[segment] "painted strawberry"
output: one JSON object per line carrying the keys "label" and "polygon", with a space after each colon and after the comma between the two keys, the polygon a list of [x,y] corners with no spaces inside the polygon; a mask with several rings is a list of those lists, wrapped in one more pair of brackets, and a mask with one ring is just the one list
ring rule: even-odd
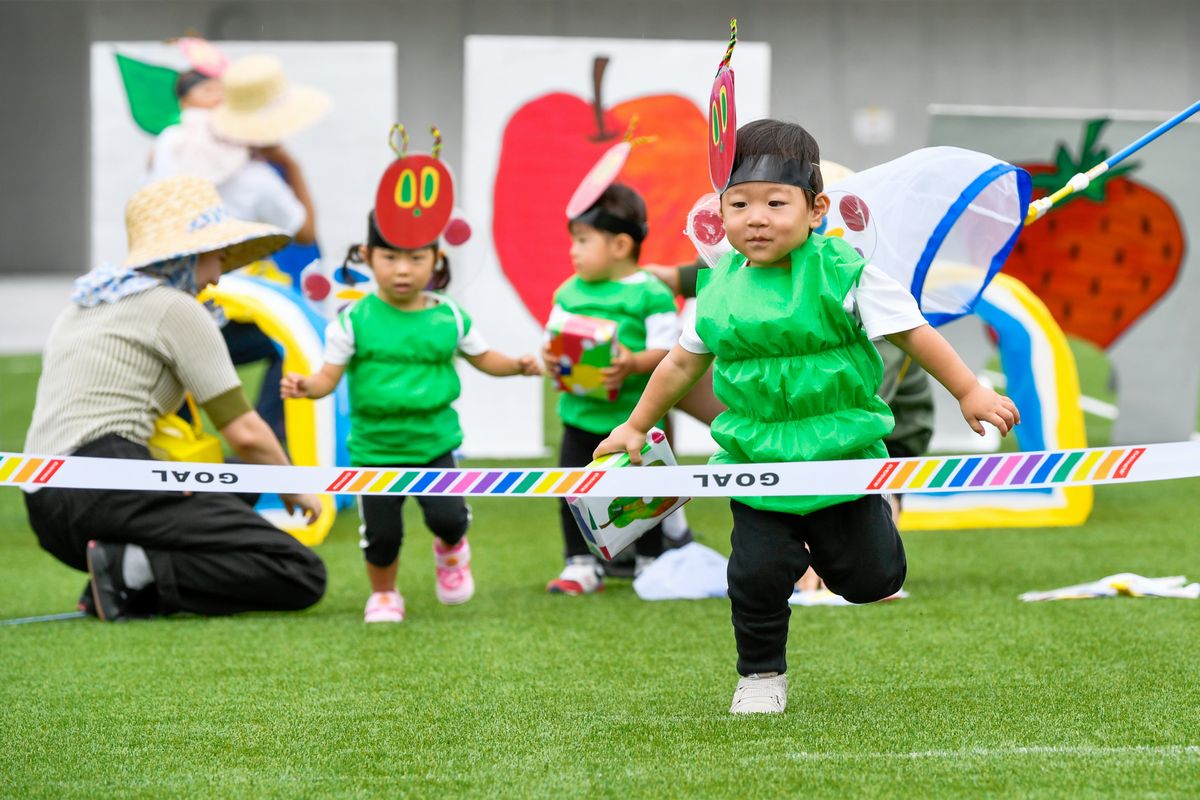
{"label": "painted strawberry", "polygon": [[[1167,199],[1127,177],[1140,166],[1136,163],[1114,168],[1046,213],[1046,218],[1024,229],[1003,270],[1026,284],[1044,301],[1064,331],[1106,349],[1168,291],[1178,275],[1184,252],[1184,237],[1178,217]],[[1108,151],[1098,147],[1098,140],[1109,120],[1099,119],[1086,123],[1080,156],[1073,158],[1064,142],[1059,144],[1054,164],[1022,164],[1033,176],[1034,198],[1045,196],[1066,184],[1077,173],[1083,172],[1108,158]]]}

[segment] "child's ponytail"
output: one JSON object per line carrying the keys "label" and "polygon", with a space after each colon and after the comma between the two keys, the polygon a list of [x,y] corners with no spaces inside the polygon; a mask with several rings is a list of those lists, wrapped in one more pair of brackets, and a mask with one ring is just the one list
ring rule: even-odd
{"label": "child's ponytail", "polygon": [[354,272],[351,268],[351,265],[360,265],[365,263],[362,254],[362,245],[351,244],[344,258],[341,266],[335,271],[334,278],[347,285],[353,287],[358,283],[354,276]]}
{"label": "child's ponytail", "polygon": [[435,265],[433,275],[427,289],[434,291],[444,291],[448,286],[451,279],[450,262],[448,257],[438,249],[435,243],[435,253],[441,256],[439,261]]}

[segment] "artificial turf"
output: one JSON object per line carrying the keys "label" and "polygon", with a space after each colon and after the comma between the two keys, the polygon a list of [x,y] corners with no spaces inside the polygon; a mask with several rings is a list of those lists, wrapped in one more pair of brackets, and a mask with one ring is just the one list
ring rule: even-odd
{"label": "artificial turf", "polygon": [[[801,608],[792,616],[789,711],[781,717],[734,719],[726,712],[736,677],[727,601],[642,602],[625,581],[611,581],[604,595],[579,598],[547,596],[542,586],[560,567],[556,511],[547,500],[478,501],[471,536],[478,593],[468,605],[451,608],[436,603],[430,540],[411,504],[400,578],[410,617],[400,626],[363,626],[360,615],[366,592],[352,511],[344,513],[319,551],[330,569],[326,599],[305,613],[174,619],[110,625],[86,619],[0,628],[0,794],[17,797],[371,797],[375,796],[852,797],[1193,797],[1200,793],[1200,688],[1195,677],[1200,601],[1140,599],[1023,604],[1016,595],[1124,571],[1200,578],[1200,549],[1196,545],[1200,480],[1098,488],[1092,518],[1081,528],[907,534],[909,600],[856,608]],[[16,489],[0,489],[0,618],[45,614],[70,609],[85,579],[37,549]],[[0,358],[0,449],[19,450],[32,399],[37,359]],[[687,507],[690,520],[708,546],[728,551],[729,510],[720,500],[697,499]]]}

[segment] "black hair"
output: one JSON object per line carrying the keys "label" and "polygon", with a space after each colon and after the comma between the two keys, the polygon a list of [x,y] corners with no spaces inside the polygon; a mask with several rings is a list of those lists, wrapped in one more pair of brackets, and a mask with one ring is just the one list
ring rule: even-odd
{"label": "black hair", "polygon": [[194,69],[183,72],[177,76],[175,84],[175,93],[178,100],[183,98],[194,88],[201,83],[214,79]]}
{"label": "black hair", "polygon": [[820,161],[819,145],[813,136],[800,125],[772,119],[760,119],[739,127],[737,132],[733,171],[737,170],[743,160],[754,156],[773,155],[811,165],[813,169],[810,181],[812,191],[804,190],[811,203],[823,189],[823,178],[819,167]]}
{"label": "black hair", "polygon": [[[361,265],[365,263],[362,253],[363,248],[369,253],[372,248],[379,247],[396,250],[417,250],[432,249],[436,258],[440,250],[440,242],[436,240],[430,244],[416,248],[396,248],[387,243],[371,242],[364,244],[354,244],[350,246],[339,270],[341,274],[335,273],[334,277],[351,287],[357,284],[348,268],[352,265]],[[440,261],[435,264],[433,274],[429,284],[426,288],[433,291],[444,291],[448,286],[451,279],[450,259],[442,253]]]}
{"label": "black hair", "polygon": [[[636,263],[640,256],[642,243],[647,233],[647,211],[645,202],[638,192],[623,183],[613,183],[603,192],[586,212],[571,220],[569,224],[578,223],[590,225],[610,235],[621,233],[628,234],[633,241],[631,256]],[[605,217],[618,224],[605,226]],[[623,229],[610,231],[609,227]],[[637,231],[641,235],[635,235],[630,231]]]}

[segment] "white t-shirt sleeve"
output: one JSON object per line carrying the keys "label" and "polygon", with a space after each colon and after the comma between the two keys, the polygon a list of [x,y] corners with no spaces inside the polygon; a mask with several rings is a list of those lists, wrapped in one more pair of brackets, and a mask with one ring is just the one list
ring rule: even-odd
{"label": "white t-shirt sleeve", "polygon": [[258,160],[252,160],[218,187],[229,212],[238,218],[270,224],[293,236],[304,223],[308,213],[291,188],[270,165]]}
{"label": "white t-shirt sleeve", "polygon": [[472,325],[469,331],[459,338],[458,345],[458,350],[465,355],[474,357],[481,355],[489,350],[490,348],[485,338],[477,331],[476,326]]}
{"label": "white t-shirt sleeve", "polygon": [[678,342],[680,331],[678,314],[674,312],[662,312],[647,316],[645,321],[646,339],[645,350],[669,350]]}
{"label": "white t-shirt sleeve", "polygon": [[910,330],[927,324],[914,297],[904,286],[875,266],[868,264],[861,274],[858,285],[849,292],[843,305],[847,312],[857,316],[861,321],[869,338],[876,339],[892,334]]}
{"label": "white t-shirt sleeve", "polygon": [[324,362],[331,364],[345,366],[355,353],[356,345],[352,326],[344,319],[344,315],[340,315],[327,325],[325,335]]}
{"label": "white t-shirt sleeve", "polygon": [[694,321],[685,324],[683,328],[678,340],[678,344],[685,350],[696,355],[706,355],[712,353],[709,349],[697,334]]}
{"label": "white t-shirt sleeve", "polygon": [[151,153],[147,181],[151,182],[158,181],[176,175],[178,171],[175,161],[174,154],[175,142],[180,135],[181,127],[177,124],[163,129],[154,141]]}

